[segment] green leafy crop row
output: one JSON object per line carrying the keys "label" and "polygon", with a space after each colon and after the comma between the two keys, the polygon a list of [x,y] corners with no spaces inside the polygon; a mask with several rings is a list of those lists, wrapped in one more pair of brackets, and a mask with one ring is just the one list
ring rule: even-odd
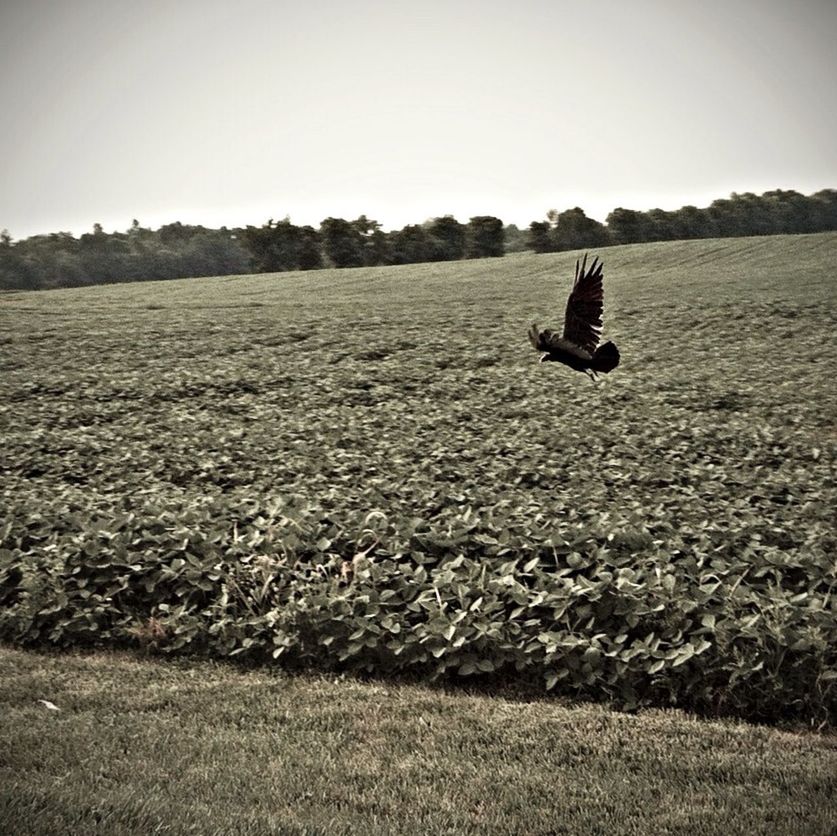
{"label": "green leafy crop row", "polygon": [[0,559],[0,638],[26,644],[144,644],[164,652],[189,651],[354,671],[417,672],[430,676],[492,674],[543,680],[547,688],[577,696],[606,698],[625,708],[659,703],[763,719],[790,718],[829,721],[837,692],[837,612],[833,560],[823,553],[803,562],[786,556],[779,548],[754,542],[735,560],[684,543],[672,554],[644,530],[610,530],[587,521],[560,528],[532,525],[531,518],[503,506],[481,513],[453,507],[431,526],[419,519],[395,524],[375,511],[354,531],[336,524],[321,507],[209,501],[188,507],[154,507],[104,520],[69,517],[65,531],[47,530],[18,519],[7,524]]}

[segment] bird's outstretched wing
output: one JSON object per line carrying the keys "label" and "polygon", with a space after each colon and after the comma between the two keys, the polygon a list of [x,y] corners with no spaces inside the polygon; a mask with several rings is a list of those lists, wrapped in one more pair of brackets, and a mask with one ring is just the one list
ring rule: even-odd
{"label": "bird's outstretched wing", "polygon": [[592,355],[595,351],[602,331],[603,293],[603,265],[595,257],[589,269],[586,269],[587,258],[586,253],[582,262],[577,261],[574,283],[567,302],[562,338]]}

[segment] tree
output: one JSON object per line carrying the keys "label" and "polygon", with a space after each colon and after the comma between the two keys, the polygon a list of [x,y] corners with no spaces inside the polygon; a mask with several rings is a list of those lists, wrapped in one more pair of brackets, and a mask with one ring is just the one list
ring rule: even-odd
{"label": "tree", "polygon": [[298,265],[300,270],[320,269],[323,265],[322,239],[319,232],[308,224],[300,228],[299,261]]}
{"label": "tree", "polygon": [[514,224],[510,224],[505,226],[504,235],[504,247],[506,253],[517,252],[523,252],[530,248],[527,239],[527,233],[521,230]]}
{"label": "tree", "polygon": [[[305,270],[322,267],[322,247],[319,233],[310,226],[298,227],[291,223],[287,216],[283,221],[275,222],[271,219],[263,226],[259,228],[248,226],[243,233],[244,248],[249,252],[252,268],[260,272],[277,272],[300,269]],[[229,238],[238,242],[235,233]]]}
{"label": "tree", "polygon": [[492,216],[475,216],[470,219],[466,229],[466,245],[465,254],[467,258],[499,257],[504,255],[504,230],[502,220]]}
{"label": "tree", "polygon": [[336,268],[362,266],[364,262],[364,243],[363,236],[353,224],[343,219],[329,217],[321,222],[320,227],[325,255]]}
{"label": "tree", "polygon": [[[732,193],[730,200],[730,204],[734,211],[735,221],[741,235],[769,235],[775,231],[775,220],[772,216],[769,204],[764,198],[753,193],[746,193],[742,194]],[[709,234],[717,234],[717,231],[713,229]]]}
{"label": "tree", "polygon": [[93,226],[93,232],[84,234],[80,237],[78,246],[79,258],[84,270],[88,284],[115,282],[124,280],[132,269],[130,245],[125,234],[117,233],[111,235],[105,234],[100,223]]}
{"label": "tree", "polygon": [[700,209],[692,205],[688,205],[671,213],[671,221],[675,237],[679,239],[695,239],[711,237],[715,234],[715,224],[707,209]]}
{"label": "tree", "polygon": [[244,235],[245,244],[249,252],[253,269],[259,272],[279,272],[297,269],[299,261],[300,230],[287,218],[275,223],[272,218],[261,227],[247,226]]}
{"label": "tree", "polygon": [[133,258],[130,260],[131,270],[122,280],[133,280],[147,278],[144,274],[142,263],[145,256],[156,250],[159,246],[156,234],[149,228],[142,227],[137,219],[133,219],[131,226],[127,233],[127,238]]}
{"label": "tree", "polygon": [[381,228],[381,224],[376,221],[368,219],[364,214],[350,223],[360,235],[363,254],[363,265],[372,266],[386,263],[389,252],[387,237]]}
{"label": "tree", "polygon": [[659,208],[655,208],[646,213],[646,217],[648,226],[647,241],[658,241],[675,240],[677,236],[674,221],[674,213],[670,213]]}
{"label": "tree", "polygon": [[555,250],[559,251],[600,247],[609,243],[609,237],[608,232],[604,225],[592,218],[588,218],[583,210],[579,206],[558,214],[551,235]]}
{"label": "tree", "polygon": [[784,190],[780,189],[764,193],[762,197],[767,200],[775,223],[775,231],[781,233],[803,233],[815,231],[816,226],[812,211],[813,207],[807,198],[793,190]]}
{"label": "tree", "polygon": [[35,289],[40,286],[37,274],[17,250],[7,229],[3,229],[0,235],[0,289]]}
{"label": "tree", "polygon": [[157,232],[157,236],[160,243],[167,247],[172,246],[177,247],[184,243],[199,233],[206,231],[204,227],[200,226],[185,225],[180,222],[174,222],[161,226]]}
{"label": "tree", "polygon": [[828,189],[816,192],[810,197],[811,207],[812,223],[815,231],[837,230],[837,190]]}
{"label": "tree", "polygon": [[463,258],[466,246],[466,227],[450,215],[434,218],[426,227],[430,240],[430,256],[432,261],[451,261]]}
{"label": "tree", "polygon": [[528,233],[528,241],[531,248],[537,253],[551,252],[550,229],[550,224],[545,221],[533,221],[530,225]]}
{"label": "tree", "polygon": [[391,234],[391,250],[390,257],[393,264],[418,263],[431,261],[433,257],[433,243],[430,235],[422,225],[409,225],[398,231]]}
{"label": "tree", "polygon": [[214,230],[203,230],[186,241],[180,252],[175,255],[174,266],[175,273],[173,276],[170,269],[166,278],[174,277],[177,273],[177,261],[181,266],[180,275],[189,276],[231,275],[249,272],[249,260],[247,251],[242,247],[236,236]]}
{"label": "tree", "polygon": [[615,243],[620,244],[635,243],[649,240],[649,225],[644,213],[620,207],[615,209],[607,216],[606,221],[607,226]]}

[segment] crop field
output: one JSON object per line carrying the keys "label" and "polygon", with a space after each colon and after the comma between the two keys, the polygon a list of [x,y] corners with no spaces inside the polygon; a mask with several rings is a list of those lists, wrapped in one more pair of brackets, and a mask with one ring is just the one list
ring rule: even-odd
{"label": "crop field", "polygon": [[561,693],[612,700],[624,707],[650,703],[774,720],[833,721],[837,680],[835,609],[837,386],[837,234],[647,244],[605,248],[605,337],[618,343],[623,364],[599,384],[556,364],[540,364],[525,335],[530,323],[559,327],[577,253],[516,255],[492,260],[132,284],[0,295],[0,639],[25,645],[143,644],[159,651],[187,650],[320,668],[467,676],[527,676]]}

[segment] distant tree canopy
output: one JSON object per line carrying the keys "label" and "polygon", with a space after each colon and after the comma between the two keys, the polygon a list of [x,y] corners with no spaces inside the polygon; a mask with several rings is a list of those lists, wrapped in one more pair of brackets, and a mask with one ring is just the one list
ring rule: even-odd
{"label": "distant tree canopy", "polygon": [[34,236],[22,241],[0,245],[0,289],[31,289],[82,286],[105,283],[237,274],[252,272],[250,255],[236,234],[224,228],[216,230],[176,223],[164,226],[156,231],[144,228],[135,221],[127,232],[104,233],[100,224],[94,225],[93,231],[82,235],[77,239],[65,232]]}
{"label": "distant tree canopy", "polygon": [[594,219],[588,218],[582,208],[576,207],[560,213],[553,210],[547,214],[547,222],[534,222],[530,227],[530,245],[537,252],[546,252],[599,247],[611,243],[607,227]]}
{"label": "distant tree canopy", "polygon": [[514,224],[508,224],[504,230],[504,247],[506,253],[510,253],[523,252],[529,249],[527,235],[526,231],[520,229]]}
{"label": "distant tree canopy", "polygon": [[448,261],[461,259],[465,256],[466,236],[466,227],[450,215],[434,219],[429,223],[428,230],[431,239],[432,261]]}
{"label": "distant tree canopy", "polygon": [[752,193],[734,193],[727,199],[717,199],[705,209],[687,205],[678,210],[666,211],[658,208],[643,213],[618,207],[607,216],[606,223],[613,243],[625,243],[717,237],[729,237],[822,232],[837,229],[837,190],[822,190],[808,197],[791,190],[773,190],[758,196]]}
{"label": "distant tree canopy", "polygon": [[527,249],[542,253],[640,242],[837,230],[837,190],[828,189],[806,196],[792,190],[772,190],[760,195],[745,193],[714,201],[707,207],[685,206],[677,210],[638,211],[620,207],[611,211],[604,224],[587,216],[580,207],[548,212],[545,220],[532,222],[525,232],[492,216],[474,216],[465,225],[449,214],[385,233],[379,223],[362,215],[354,220],[328,217],[317,228],[294,225],[289,218],[243,229],[213,229],[174,222],[153,231],[134,220],[127,232],[105,233],[99,223],[77,239],[67,231],[37,235],[15,243],[5,229],[0,234],[0,289],[15,290],[80,286],[102,283],[316,269],[327,266],[352,267],[494,257]]}
{"label": "distant tree canopy", "polygon": [[467,258],[477,258],[496,257],[504,255],[504,228],[501,220],[492,216],[477,216],[471,218],[466,229],[465,254]]}
{"label": "distant tree canopy", "polygon": [[427,262],[433,260],[432,237],[425,227],[418,225],[408,225],[399,231],[392,233],[389,262],[393,264],[401,264]]}
{"label": "distant tree canopy", "polygon": [[357,225],[343,219],[330,217],[322,221],[320,228],[323,244],[324,254],[331,265],[338,268],[364,266],[364,237]]}
{"label": "distant tree canopy", "polygon": [[528,246],[537,253],[599,247],[604,245],[716,237],[726,237],[788,233],[807,233],[837,230],[837,190],[822,190],[807,197],[795,191],[774,190],[761,195],[733,193],[730,198],[716,200],[708,207],[685,206],[678,210],[666,211],[658,208],[647,211],[639,211],[620,207],[613,210],[602,224],[590,218],[578,207],[559,213],[554,210],[548,211],[546,221],[533,221],[528,230]]}
{"label": "distant tree canopy", "polygon": [[258,272],[276,272],[301,269],[315,269],[323,266],[321,234],[309,226],[297,227],[286,218],[276,223],[271,219],[262,227],[258,228],[250,226],[244,231],[244,243],[249,250],[252,268]]}

